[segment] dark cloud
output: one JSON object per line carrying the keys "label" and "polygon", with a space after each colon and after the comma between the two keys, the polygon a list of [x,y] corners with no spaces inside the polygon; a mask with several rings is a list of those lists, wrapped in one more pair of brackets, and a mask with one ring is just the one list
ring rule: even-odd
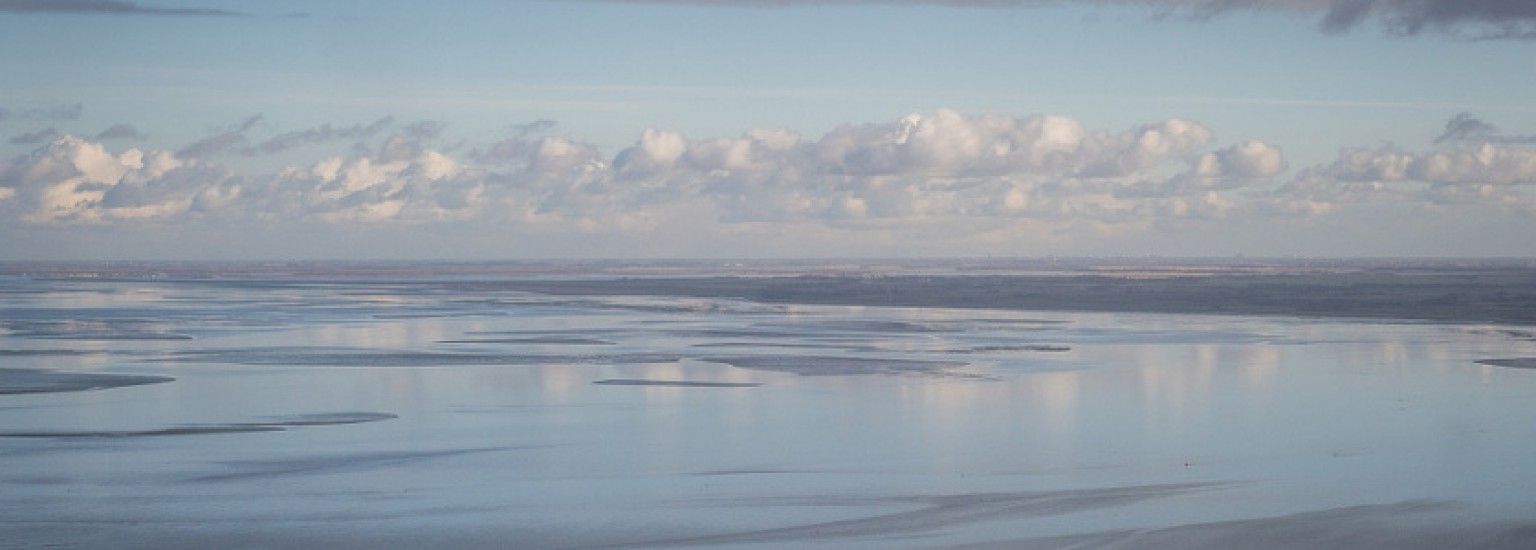
{"label": "dark cloud", "polygon": [[79,119],[83,112],[83,104],[79,103],[38,107],[13,110],[0,107],[0,123],[10,119],[21,120],[47,121],[70,120]]}
{"label": "dark cloud", "polygon": [[349,126],[335,126],[327,124],[303,130],[279,134],[241,152],[246,155],[273,154],[307,144],[350,139],[364,139],[374,136],[394,123],[394,118],[387,116],[367,125],[357,124]]}
{"label": "dark cloud", "polygon": [[177,152],[177,156],[192,157],[204,157],[247,148],[250,142],[245,134],[263,119],[263,115],[257,114],[246,119],[239,124],[187,145]]}
{"label": "dark cloud", "polygon": [[[341,126],[328,123],[306,129],[281,133],[257,142],[251,140],[250,133],[263,119],[262,115],[254,115],[237,125],[225,128],[214,134],[188,145],[176,153],[180,156],[202,158],[223,154],[250,156],[271,155],[309,144],[349,140],[365,140],[376,136],[395,124],[394,116],[386,116],[370,123]],[[415,140],[432,139],[441,132],[442,124],[434,122],[422,122],[409,125],[402,129],[400,134]]]}
{"label": "dark cloud", "polygon": [[1321,28],[1326,32],[1342,32],[1350,29],[1367,19],[1371,14],[1373,8],[1374,0],[1334,0],[1331,6],[1320,21]]}
{"label": "dark cloud", "polygon": [[1465,39],[1536,39],[1536,1],[1528,0],[600,0],[610,2],[640,4],[681,4],[732,7],[772,8],[802,6],[942,6],[964,8],[1010,8],[1078,4],[1097,5],[1116,4],[1152,8],[1161,17],[1205,19],[1232,12],[1251,11],[1268,11],[1316,13],[1321,30],[1333,33],[1346,32],[1370,20],[1378,20],[1391,34],[1416,35],[1430,30]]}
{"label": "dark cloud", "polygon": [[221,9],[181,7],[177,8],[149,6],[122,0],[0,0],[0,13],[35,13],[80,14],[135,15],[206,16],[244,16],[244,13]]}
{"label": "dark cloud", "polygon": [[[1391,30],[1405,34],[1416,34],[1425,29],[1443,30],[1471,38],[1522,38],[1527,39],[1536,38],[1536,2],[1525,0],[1395,0],[1381,10]],[[1460,24],[1471,24],[1474,28],[1462,29]]]}
{"label": "dark cloud", "polygon": [[115,124],[96,135],[95,139],[100,140],[123,139],[143,140],[148,137],[138,131],[134,126],[127,124]]}
{"label": "dark cloud", "polygon": [[430,140],[439,137],[446,128],[446,124],[439,121],[419,121],[402,128],[402,135],[408,139],[419,140]]}
{"label": "dark cloud", "polygon": [[1469,113],[1463,112],[1452,117],[1446,124],[1441,134],[1435,139],[1435,143],[1480,142],[1509,144],[1518,143],[1536,143],[1536,135],[1502,135],[1497,127],[1480,119]]}
{"label": "dark cloud", "polygon": [[548,119],[538,119],[530,122],[514,124],[508,126],[511,136],[482,148],[478,147],[469,152],[469,157],[478,161],[488,163],[498,163],[518,161],[528,161],[541,145],[548,141],[535,138],[557,126],[558,122]]}
{"label": "dark cloud", "polygon": [[1346,31],[1373,17],[1381,21],[1388,31],[1400,35],[1416,35],[1428,31],[1435,31],[1466,39],[1536,38],[1536,3],[1528,0],[1332,0],[1326,3],[1326,10],[1321,22],[1323,30],[1333,32]]}
{"label": "dark cloud", "polygon": [[1454,116],[1447,122],[1443,131],[1434,141],[1438,143],[1483,139],[1497,132],[1496,127],[1477,118],[1469,113],[1463,112]]}
{"label": "dark cloud", "polygon": [[510,127],[514,134],[521,137],[525,137],[543,132],[552,129],[558,125],[556,121],[549,119],[540,119],[525,123],[515,124]]}
{"label": "dark cloud", "polygon": [[9,139],[9,143],[22,145],[43,143],[56,139],[62,135],[56,128],[50,127],[47,128],[14,136]]}

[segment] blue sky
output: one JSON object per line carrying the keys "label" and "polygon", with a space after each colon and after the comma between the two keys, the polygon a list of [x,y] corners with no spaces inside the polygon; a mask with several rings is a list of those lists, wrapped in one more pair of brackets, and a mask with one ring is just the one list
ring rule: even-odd
{"label": "blue sky", "polygon": [[[241,13],[227,16],[28,11],[0,1],[0,206],[7,209],[0,254],[15,258],[128,256],[483,257],[646,255],[734,256],[765,255],[1106,254],[1533,255],[1536,245],[1507,235],[1536,235],[1524,136],[1536,132],[1536,41],[1520,38],[1465,40],[1492,25],[1479,19],[1405,37],[1371,17],[1343,33],[1320,31],[1326,0],[1277,2],[1206,18],[1182,12],[1191,2],[1059,2],[985,8],[891,2],[793,2],[781,7],[701,5],[687,2],[246,2],[205,0],[131,3],[132,8],[208,8]],[[938,121],[950,109],[972,123],[989,114],[1023,121],[1040,114],[1067,116],[1089,131],[1117,135],[1176,118],[1208,129],[1201,142],[1109,175],[1038,165],[987,168],[976,158],[919,166],[927,152],[865,174],[801,151],[749,168],[707,163],[695,142],[784,128],[799,135],[794,151],[825,148],[824,135],[846,125],[874,124],[894,132],[908,113]],[[39,179],[34,164],[45,149],[85,172],[73,150],[95,146],[119,161],[127,150],[177,152],[259,113],[262,118],[240,137],[251,143],[328,124],[337,129],[392,117],[387,131],[310,140],[271,154],[223,153],[179,160],[165,171],[136,166],[97,177],[69,205],[47,202],[68,175]],[[384,177],[402,181],[370,190],[321,178],[296,183],[284,171],[310,172],[330,158],[403,166]],[[1251,140],[1282,152],[1283,168],[1204,173],[1188,184],[1199,158]],[[622,172],[619,158],[648,129],[679,134],[685,151],[664,170]],[[531,174],[532,152],[555,138],[583,146],[602,173]],[[385,158],[383,143],[418,120],[441,123],[441,134],[412,142],[410,155]],[[1411,169],[1366,174],[1340,164],[1342,149],[1373,151],[1372,163],[1398,159]],[[1497,128],[1463,140],[1434,141],[1458,112]],[[1280,200],[1330,203],[1326,212],[1278,216]],[[1018,189],[1042,209],[988,209]],[[451,179],[463,194],[452,207],[426,202]],[[336,200],[335,210],[280,203],[307,193]],[[130,124],[143,139],[95,139],[103,128]],[[745,212],[751,202],[791,202],[834,205]],[[492,143],[527,142],[512,158],[489,158]],[[1441,169],[1441,151],[1490,164]],[[332,215],[371,202],[397,214]],[[130,180],[149,191],[89,194]],[[1194,216],[1188,207],[1198,201],[1232,205]],[[1533,19],[1517,11],[1499,24],[1528,26]],[[1158,203],[1120,200],[1146,196],[1154,179]],[[648,221],[624,223],[612,208]],[[57,144],[49,128],[78,140]],[[1276,233],[1297,235],[1295,243],[1274,242]],[[518,125],[553,120],[531,133]],[[1116,206],[1086,195],[1116,195]],[[981,137],[1017,145],[1019,137]],[[360,195],[321,191],[327,184]]]}

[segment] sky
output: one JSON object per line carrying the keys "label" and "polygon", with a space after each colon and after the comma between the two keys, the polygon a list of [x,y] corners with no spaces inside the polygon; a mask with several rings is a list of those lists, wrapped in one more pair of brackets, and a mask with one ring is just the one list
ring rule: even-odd
{"label": "sky", "polygon": [[0,260],[203,259],[415,259],[1164,256],[1175,257],[1536,256],[1536,2],[1509,0],[587,0],[472,1],[0,0]]}

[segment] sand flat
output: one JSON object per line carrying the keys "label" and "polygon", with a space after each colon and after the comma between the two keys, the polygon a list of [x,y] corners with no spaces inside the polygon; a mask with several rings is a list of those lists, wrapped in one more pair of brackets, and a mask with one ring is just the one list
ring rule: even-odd
{"label": "sand flat", "polygon": [[59,372],[35,369],[0,368],[0,395],[11,394],[74,392],[106,389],[171,382],[174,378],[164,376],[66,372]]}
{"label": "sand flat", "polygon": [[1478,364],[1500,367],[1518,369],[1536,369],[1536,357],[1525,357],[1521,358],[1487,359],[1477,361]]}
{"label": "sand flat", "polygon": [[[3,353],[4,368],[47,373],[175,375],[175,385],[1,397],[0,469],[0,512],[8,540],[27,546],[284,546],[559,547],[692,546],[901,547],[1257,547],[1297,545],[1531,547],[1526,511],[1535,508],[1535,380],[1525,368],[1469,368],[1468,349],[1499,361],[1533,356],[1529,341],[1505,333],[1479,334],[1460,324],[1234,315],[1050,312],[860,305],[743,306],[735,299],[642,297],[615,308],[605,296],[546,299],[492,281],[8,281],[34,291],[0,294],[0,310],[25,319],[136,319],[118,328],[195,335],[198,340],[39,341],[11,335],[15,347],[76,348],[86,353]],[[481,338],[600,338],[614,344],[541,350],[442,341]]]}

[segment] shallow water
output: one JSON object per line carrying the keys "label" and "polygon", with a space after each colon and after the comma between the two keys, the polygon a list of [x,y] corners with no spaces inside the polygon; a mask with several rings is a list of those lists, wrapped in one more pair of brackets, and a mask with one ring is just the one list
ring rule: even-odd
{"label": "shallow water", "polygon": [[[765,546],[1232,547],[1243,543],[1407,547],[1536,546],[1536,371],[1477,362],[1536,356],[1527,328],[1282,318],[774,305],[711,299],[577,297],[369,282],[112,282],[0,280],[0,375],[19,385],[44,373],[66,391],[0,395],[0,541],[114,547],[428,544],[557,547],[724,545]],[[104,388],[114,379],[143,385]]]}

